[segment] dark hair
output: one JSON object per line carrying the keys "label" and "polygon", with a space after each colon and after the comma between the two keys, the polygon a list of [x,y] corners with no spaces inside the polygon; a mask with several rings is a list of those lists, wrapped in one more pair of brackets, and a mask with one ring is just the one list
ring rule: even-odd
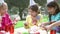
{"label": "dark hair", "polygon": [[38,12],[38,6],[37,5],[33,5],[28,8],[34,11],[37,12]]}
{"label": "dark hair", "polygon": [[[55,12],[55,14],[53,15],[55,15],[60,12],[60,10],[58,4],[54,1],[53,1],[49,3],[48,2],[47,7],[52,7],[56,9]],[[51,22],[51,14],[49,14],[49,19]]]}

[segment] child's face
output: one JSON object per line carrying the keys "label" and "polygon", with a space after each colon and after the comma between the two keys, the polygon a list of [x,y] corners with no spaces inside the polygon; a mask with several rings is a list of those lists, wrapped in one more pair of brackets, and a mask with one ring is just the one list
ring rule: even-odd
{"label": "child's face", "polygon": [[5,14],[6,13],[6,9],[0,9],[1,14]]}
{"label": "child's face", "polygon": [[29,9],[30,15],[35,17],[38,13],[39,12],[32,11],[34,10]]}
{"label": "child's face", "polygon": [[55,12],[55,8],[51,7],[49,7],[47,8],[49,13],[52,14],[56,13]]}
{"label": "child's face", "polygon": [[0,7],[0,11],[1,15],[5,14],[8,10],[8,7],[6,3],[3,3]]}

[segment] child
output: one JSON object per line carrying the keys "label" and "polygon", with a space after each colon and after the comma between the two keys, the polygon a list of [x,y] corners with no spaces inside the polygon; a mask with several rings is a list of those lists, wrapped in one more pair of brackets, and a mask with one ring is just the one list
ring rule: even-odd
{"label": "child", "polygon": [[26,18],[25,28],[28,28],[26,29],[30,28],[35,25],[38,26],[39,22],[41,22],[42,18],[42,15],[37,13],[40,12],[38,10],[38,6],[36,5],[32,5],[31,7],[30,5],[28,12],[29,10],[29,14]]}
{"label": "child", "polygon": [[[51,34],[60,34],[60,10],[58,4],[54,1],[51,2],[47,4],[47,8],[49,13],[49,22],[45,23],[43,23],[42,22],[41,27],[43,27],[44,29],[51,30],[50,33]],[[51,25],[48,25],[49,24]],[[46,26],[47,25],[49,26]]]}
{"label": "child", "polygon": [[7,32],[8,32],[9,30],[10,34],[14,34],[14,27],[10,18],[9,14],[7,13],[8,9],[8,7],[6,3],[5,2],[1,4],[3,5],[0,6],[0,11],[2,18],[2,23],[1,21],[2,29],[3,30]]}

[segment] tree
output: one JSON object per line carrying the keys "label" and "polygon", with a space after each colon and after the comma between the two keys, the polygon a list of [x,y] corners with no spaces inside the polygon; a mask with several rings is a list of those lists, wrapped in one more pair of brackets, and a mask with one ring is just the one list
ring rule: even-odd
{"label": "tree", "polygon": [[7,3],[9,7],[10,10],[12,6],[15,6],[19,8],[19,14],[22,20],[22,11],[26,8],[27,8],[29,4],[29,0],[5,0]]}
{"label": "tree", "polygon": [[56,0],[59,5],[60,7],[60,0]]}
{"label": "tree", "polygon": [[47,2],[47,0],[33,0],[41,6],[45,6],[45,5]]}
{"label": "tree", "polygon": [[[11,7],[15,6],[19,8],[19,14],[22,20],[22,11],[26,8],[27,8],[29,4],[29,0],[5,0],[7,3],[9,7],[10,10],[11,8]],[[41,6],[45,6],[47,0],[33,0]]]}

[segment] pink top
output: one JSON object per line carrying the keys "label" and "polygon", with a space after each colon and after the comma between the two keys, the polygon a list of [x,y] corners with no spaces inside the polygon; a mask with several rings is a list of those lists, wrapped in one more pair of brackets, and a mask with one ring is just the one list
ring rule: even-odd
{"label": "pink top", "polygon": [[9,25],[7,26],[12,25],[12,22],[10,18],[9,14],[6,13],[3,17],[2,15],[2,27],[4,27],[5,25]]}

